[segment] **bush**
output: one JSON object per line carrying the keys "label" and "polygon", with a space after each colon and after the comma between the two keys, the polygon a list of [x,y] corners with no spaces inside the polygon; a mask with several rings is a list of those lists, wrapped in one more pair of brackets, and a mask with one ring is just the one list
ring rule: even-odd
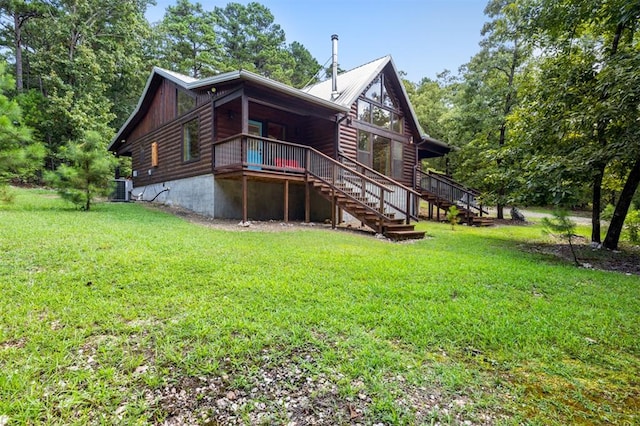
{"label": "bush", "polygon": [[629,235],[630,241],[635,244],[640,243],[640,210],[632,210],[628,212],[625,221],[624,228],[628,231]]}

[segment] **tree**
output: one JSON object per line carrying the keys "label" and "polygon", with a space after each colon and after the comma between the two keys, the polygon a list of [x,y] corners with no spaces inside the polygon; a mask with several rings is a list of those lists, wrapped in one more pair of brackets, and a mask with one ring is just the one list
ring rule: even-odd
{"label": "tree", "polygon": [[294,67],[291,79],[292,86],[298,88],[302,88],[308,85],[316,83],[319,81],[317,75],[321,68],[321,66],[318,62],[305,47],[301,43],[294,41],[289,45],[288,49],[294,61]]}
{"label": "tree", "polygon": [[245,69],[287,84],[291,84],[296,63],[291,53],[287,50],[285,33],[279,25],[274,23],[274,17],[268,8],[256,2],[249,3],[245,6],[239,3],[232,3],[223,8],[215,7],[215,13],[219,19],[220,33],[223,49],[223,60],[228,70]]}
{"label": "tree", "polygon": [[44,149],[42,145],[33,141],[31,135],[31,130],[23,124],[21,111],[17,102],[8,98],[4,93],[12,88],[14,84],[13,79],[5,73],[5,63],[0,62],[0,187],[4,187],[11,178],[27,179],[40,169],[44,155]]}
{"label": "tree", "polygon": [[[488,194],[488,198],[496,202],[498,218],[502,219],[505,204],[510,200],[513,181],[509,162],[508,131],[508,117],[517,103],[518,78],[529,55],[529,48],[525,41],[523,31],[526,20],[519,0],[491,0],[485,9],[485,14],[493,19],[484,26],[482,33],[484,37],[481,43],[482,49],[464,69],[466,101],[460,112],[477,118],[472,140],[462,148],[459,154],[465,180]],[[475,163],[475,167],[471,167],[471,163]]]}
{"label": "tree", "polygon": [[570,219],[566,210],[564,209],[556,209],[553,214],[553,218],[548,218],[546,217],[542,219],[542,224],[547,233],[555,233],[562,238],[566,239],[569,245],[575,265],[580,266],[573,244],[573,239],[575,232],[576,224]]}
{"label": "tree", "polygon": [[97,196],[107,195],[111,192],[110,182],[115,164],[115,158],[105,155],[107,143],[97,131],[86,131],[79,141],[70,141],[61,151],[61,156],[64,162],[59,166],[55,172],[48,172],[45,178],[51,186],[57,189],[59,194],[66,200],[80,207],[85,211],[89,211],[92,203]]}
{"label": "tree", "polygon": [[[539,152],[550,153],[548,158],[572,165],[567,177],[577,183],[589,181],[592,195],[592,241],[600,242],[600,218],[602,191],[607,166],[616,161],[627,171],[625,184],[617,203],[616,210],[603,245],[608,248],[616,248],[626,213],[640,181],[640,155],[638,145],[638,89],[640,78],[636,70],[639,65],[638,38],[634,37],[640,17],[640,4],[623,0],[588,0],[577,2],[566,0],[537,0],[530,9],[530,38],[537,40],[540,53],[540,78],[537,86],[529,93],[539,93],[531,97],[536,102],[526,102],[537,107],[538,117],[544,117],[547,122],[530,120],[529,137],[544,135],[546,142],[530,144]],[[538,156],[542,164],[552,164]],[[546,91],[546,99],[538,94]]]}
{"label": "tree", "polygon": [[160,61],[160,65],[195,78],[214,75],[220,72],[223,67],[221,62],[222,50],[217,32],[217,15],[209,11],[205,11],[200,3],[193,4],[186,0],[178,0],[177,5],[168,7],[163,19],[154,29],[156,33],[156,40],[155,50],[152,54]]}
{"label": "tree", "polygon": [[0,3],[0,26],[2,29],[3,45],[7,46],[11,46],[14,54],[16,70],[16,89],[20,94],[24,89],[23,79],[23,39],[22,35],[23,29],[29,20],[42,16],[46,2],[37,1],[13,0],[2,0]]}

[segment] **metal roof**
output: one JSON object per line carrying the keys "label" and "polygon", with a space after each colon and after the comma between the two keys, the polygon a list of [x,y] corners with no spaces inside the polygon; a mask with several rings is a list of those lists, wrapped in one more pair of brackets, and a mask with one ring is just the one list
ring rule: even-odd
{"label": "metal roof", "polygon": [[431,143],[443,147],[449,147],[445,143],[432,138],[423,130],[418,120],[410,101],[401,78],[391,56],[388,55],[348,71],[342,73],[337,76],[337,82],[338,96],[332,100],[332,83],[331,79],[301,89],[308,93],[333,102],[344,107],[350,108],[351,106],[379,74],[388,66],[390,66],[390,70],[399,86],[408,108],[408,114],[418,130],[422,142]]}
{"label": "metal roof", "polygon": [[388,66],[390,71],[403,95],[408,109],[408,114],[418,130],[422,142],[431,143],[444,148],[446,144],[429,137],[421,127],[391,56],[388,55],[337,75],[338,96],[332,100],[332,83],[330,79],[300,90],[276,81],[245,70],[233,71],[202,79],[198,79],[158,67],[153,68],[136,108],[116,134],[109,145],[108,150],[112,150],[115,145],[134,122],[140,119],[143,107],[149,103],[148,93],[157,76],[163,77],[188,90],[192,90],[236,80],[243,80],[253,82],[276,91],[337,112],[349,113],[352,105],[377,76]]}
{"label": "metal roof", "polygon": [[384,68],[391,60],[391,56],[386,56],[345,72],[342,73],[337,76],[338,96],[332,100],[332,80],[328,79],[324,81],[308,87],[301,89],[302,91],[332,102],[347,108],[351,106],[373,80]]}

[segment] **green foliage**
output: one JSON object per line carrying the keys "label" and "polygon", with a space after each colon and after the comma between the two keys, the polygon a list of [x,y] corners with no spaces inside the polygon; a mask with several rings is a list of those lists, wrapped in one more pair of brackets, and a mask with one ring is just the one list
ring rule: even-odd
{"label": "green foliage", "polygon": [[178,0],[176,5],[168,7],[162,21],[154,27],[155,50],[151,54],[159,60],[158,65],[197,78],[211,76],[219,73],[223,66],[221,61],[222,47],[216,30],[218,21],[217,16],[214,12],[204,10],[202,5],[198,1],[194,4],[187,0]]}
{"label": "green foliage", "polygon": [[632,210],[627,214],[624,225],[625,228],[629,234],[630,241],[635,244],[640,243],[640,210]]}
{"label": "green foliage", "polygon": [[47,173],[46,179],[51,186],[55,188],[64,199],[88,211],[96,197],[108,195],[112,189],[110,183],[115,165],[115,159],[106,150],[106,144],[104,138],[98,133],[94,131],[88,131],[81,140],[69,142],[61,151],[61,157],[64,163],[59,166],[56,171]]}
{"label": "green foliage", "polygon": [[0,63],[0,187],[4,187],[10,179],[27,180],[34,176],[35,172],[41,168],[44,155],[44,149],[42,145],[33,141],[31,135],[31,129],[23,123],[21,109],[16,100],[9,99],[5,94],[14,84],[13,79],[5,73],[5,63]]}
{"label": "green foliage", "polygon": [[[410,244],[392,244],[356,234],[296,226],[284,232],[237,232],[199,226],[136,203],[104,203],[80,219],[52,191],[16,189],[16,203],[0,207],[0,358],[2,364],[0,411],[10,424],[156,424],[177,412],[164,402],[184,391],[184,412],[203,419],[221,393],[235,392],[277,413],[284,412],[283,404],[261,398],[265,389],[285,386],[288,393],[306,395],[313,382],[322,384],[317,399],[309,398],[309,409],[332,407],[336,416],[346,411],[345,421],[324,418],[324,423],[349,424],[348,403],[362,404],[361,424],[429,424],[432,417],[443,423],[566,424],[635,424],[639,413],[633,397],[639,390],[640,276],[574,268],[543,254],[522,252],[521,247],[540,240],[540,226],[483,228],[461,227],[452,233],[446,224],[420,222],[419,226],[433,237]],[[420,410],[432,397],[446,409]],[[276,372],[298,371],[295,381],[281,380]]]}
{"label": "green foliage", "polygon": [[614,213],[615,207],[615,206],[611,204],[607,204],[605,208],[603,210],[600,216],[602,220],[610,221],[612,218]]}
{"label": "green foliage", "polygon": [[567,241],[571,250],[575,264],[579,266],[579,263],[572,243],[575,233],[576,227],[576,223],[571,220],[566,209],[556,209],[553,213],[553,218],[543,218],[541,222],[546,232],[551,234],[555,234]]}
{"label": "green foliage", "polygon": [[453,206],[450,206],[447,212],[447,218],[449,221],[451,225],[451,229],[455,231],[455,226],[458,222],[459,219],[458,216],[460,214],[459,210],[456,205],[451,205]]}

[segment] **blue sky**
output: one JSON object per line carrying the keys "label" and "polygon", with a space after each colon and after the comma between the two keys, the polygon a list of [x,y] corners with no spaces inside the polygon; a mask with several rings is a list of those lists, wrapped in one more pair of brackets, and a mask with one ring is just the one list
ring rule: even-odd
{"label": "blue sky", "polygon": [[[483,13],[487,0],[263,0],[259,2],[269,8],[287,36],[287,42],[298,41],[306,47],[321,65],[331,58],[331,34],[339,34],[339,61],[341,68],[347,70],[383,56],[390,54],[399,70],[406,72],[409,80],[417,82],[426,77],[434,79],[439,72],[448,69],[455,74],[460,66],[468,62],[473,55],[479,51],[480,32],[487,19]],[[160,20],[167,6],[174,4],[176,0],[157,0],[157,5],[149,8],[147,18],[152,22]],[[201,1],[206,10],[210,10],[217,6],[224,7],[229,1]],[[235,0],[240,3],[247,4],[247,0]]]}

